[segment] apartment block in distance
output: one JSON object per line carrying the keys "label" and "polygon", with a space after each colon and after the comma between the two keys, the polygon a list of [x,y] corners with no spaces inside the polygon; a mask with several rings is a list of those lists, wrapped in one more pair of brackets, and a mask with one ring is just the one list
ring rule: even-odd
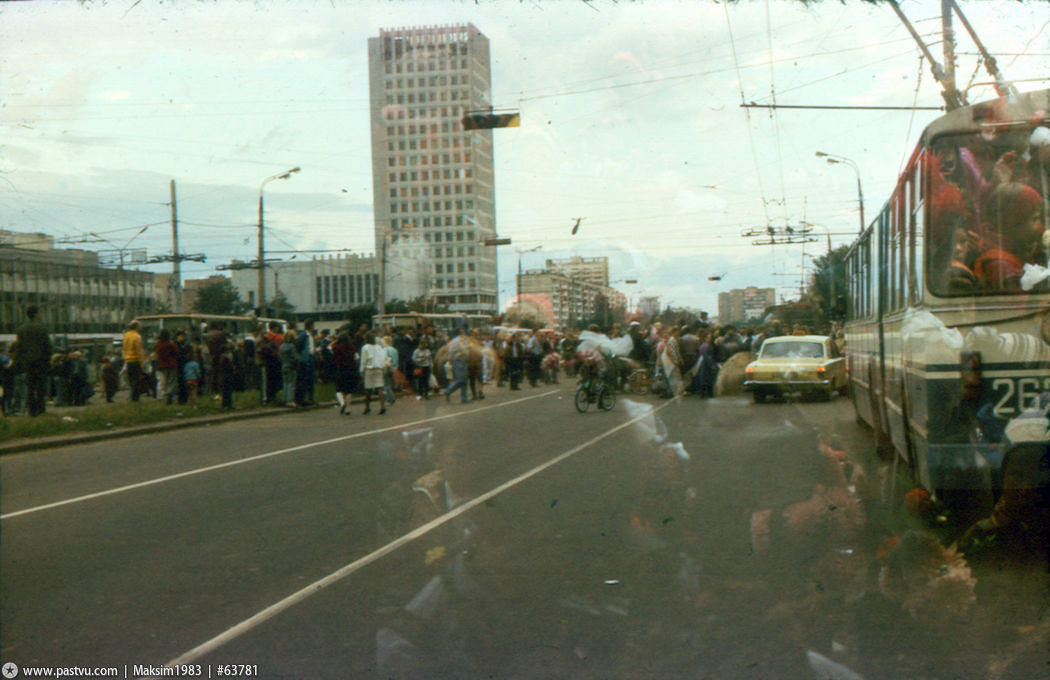
{"label": "apartment block in distance", "polygon": [[492,129],[464,131],[462,120],[467,113],[491,108],[490,41],[471,24],[381,30],[379,37],[368,39],[375,236],[377,258],[385,260],[381,277],[387,300],[425,297],[456,312],[496,314],[498,284],[496,247],[483,245],[484,240],[496,237]]}
{"label": "apartment block in distance", "polygon": [[724,324],[738,322],[757,320],[761,319],[766,308],[775,304],[775,288],[759,288],[750,286],[743,289],[736,289],[718,294],[718,312],[719,322]]}
{"label": "apartment block in distance", "polygon": [[556,260],[547,259],[546,264],[547,271],[559,273],[576,280],[603,287],[609,287],[609,263],[607,257],[600,257],[586,258],[578,256],[574,256],[569,258]]}

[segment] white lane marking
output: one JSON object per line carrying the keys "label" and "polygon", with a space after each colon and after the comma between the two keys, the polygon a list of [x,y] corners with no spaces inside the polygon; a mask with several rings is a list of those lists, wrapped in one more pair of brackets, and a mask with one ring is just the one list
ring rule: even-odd
{"label": "white lane marking", "polygon": [[354,561],[277,602],[166,664],[167,667],[189,664],[249,631],[293,606],[449,521],[591,446],[601,440],[665,408],[671,402],[667,402],[654,409],[609,430],[579,445],[465,503],[389,543],[373,552]]}
{"label": "white lane marking", "polygon": [[375,429],[256,455],[245,458],[186,471],[119,487],[7,513],[0,516],[0,520],[4,520],[80,502],[125,492],[196,475],[303,450],[395,430],[403,429],[431,422],[468,415],[491,409],[504,407],[557,393],[557,389],[501,403],[489,405],[382,428]]}

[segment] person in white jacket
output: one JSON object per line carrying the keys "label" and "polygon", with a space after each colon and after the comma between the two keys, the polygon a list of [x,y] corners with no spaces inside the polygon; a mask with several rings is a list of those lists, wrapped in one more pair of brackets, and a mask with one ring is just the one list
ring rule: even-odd
{"label": "person in white jacket", "polygon": [[363,378],[365,391],[365,407],[364,414],[369,413],[371,400],[374,392],[378,394],[381,407],[379,414],[384,414],[386,410],[385,398],[383,394],[385,369],[390,365],[390,359],[384,347],[378,343],[374,333],[370,332],[365,336],[365,344],[362,348],[360,356],[360,372]]}

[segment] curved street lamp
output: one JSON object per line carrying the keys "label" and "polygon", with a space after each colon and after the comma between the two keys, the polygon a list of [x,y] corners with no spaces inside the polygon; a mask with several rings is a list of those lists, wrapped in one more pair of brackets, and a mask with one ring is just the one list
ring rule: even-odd
{"label": "curved street lamp", "polygon": [[257,265],[258,269],[257,288],[257,307],[260,311],[260,316],[265,316],[265,276],[264,221],[263,216],[264,212],[263,189],[268,182],[279,179],[288,179],[292,174],[300,172],[301,168],[297,166],[282,174],[277,174],[263,180],[260,184],[258,206],[258,256]]}
{"label": "curved street lamp", "polygon": [[863,233],[865,227],[863,195],[859,168],[854,161],[846,157],[833,154],[829,154],[821,151],[816,151],[815,156],[825,158],[827,163],[832,164],[847,164],[856,172],[857,181],[858,199],[860,214],[860,233]]}

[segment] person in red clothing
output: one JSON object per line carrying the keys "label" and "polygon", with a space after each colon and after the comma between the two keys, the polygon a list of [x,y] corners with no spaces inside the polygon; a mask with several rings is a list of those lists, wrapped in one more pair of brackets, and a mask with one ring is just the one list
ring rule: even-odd
{"label": "person in red clothing", "polygon": [[359,352],[348,332],[342,331],[337,336],[331,347],[332,358],[335,374],[336,395],[341,415],[349,415],[351,395],[356,392],[359,379],[358,365],[359,361]]}
{"label": "person in red clothing", "polygon": [[178,388],[178,363],[179,348],[177,344],[171,340],[169,329],[160,329],[158,339],[154,347],[158,382],[157,387],[157,397],[164,400],[166,404],[172,404],[173,396]]}
{"label": "person in red clothing", "polygon": [[1041,245],[1043,231],[1042,212],[1042,198],[1036,190],[1026,184],[1015,182],[1008,182],[998,186],[991,194],[982,215],[989,220],[989,230],[994,234],[989,245],[978,257],[974,264],[973,271],[982,288],[986,290],[1019,291],[1024,263],[1034,263]]}

